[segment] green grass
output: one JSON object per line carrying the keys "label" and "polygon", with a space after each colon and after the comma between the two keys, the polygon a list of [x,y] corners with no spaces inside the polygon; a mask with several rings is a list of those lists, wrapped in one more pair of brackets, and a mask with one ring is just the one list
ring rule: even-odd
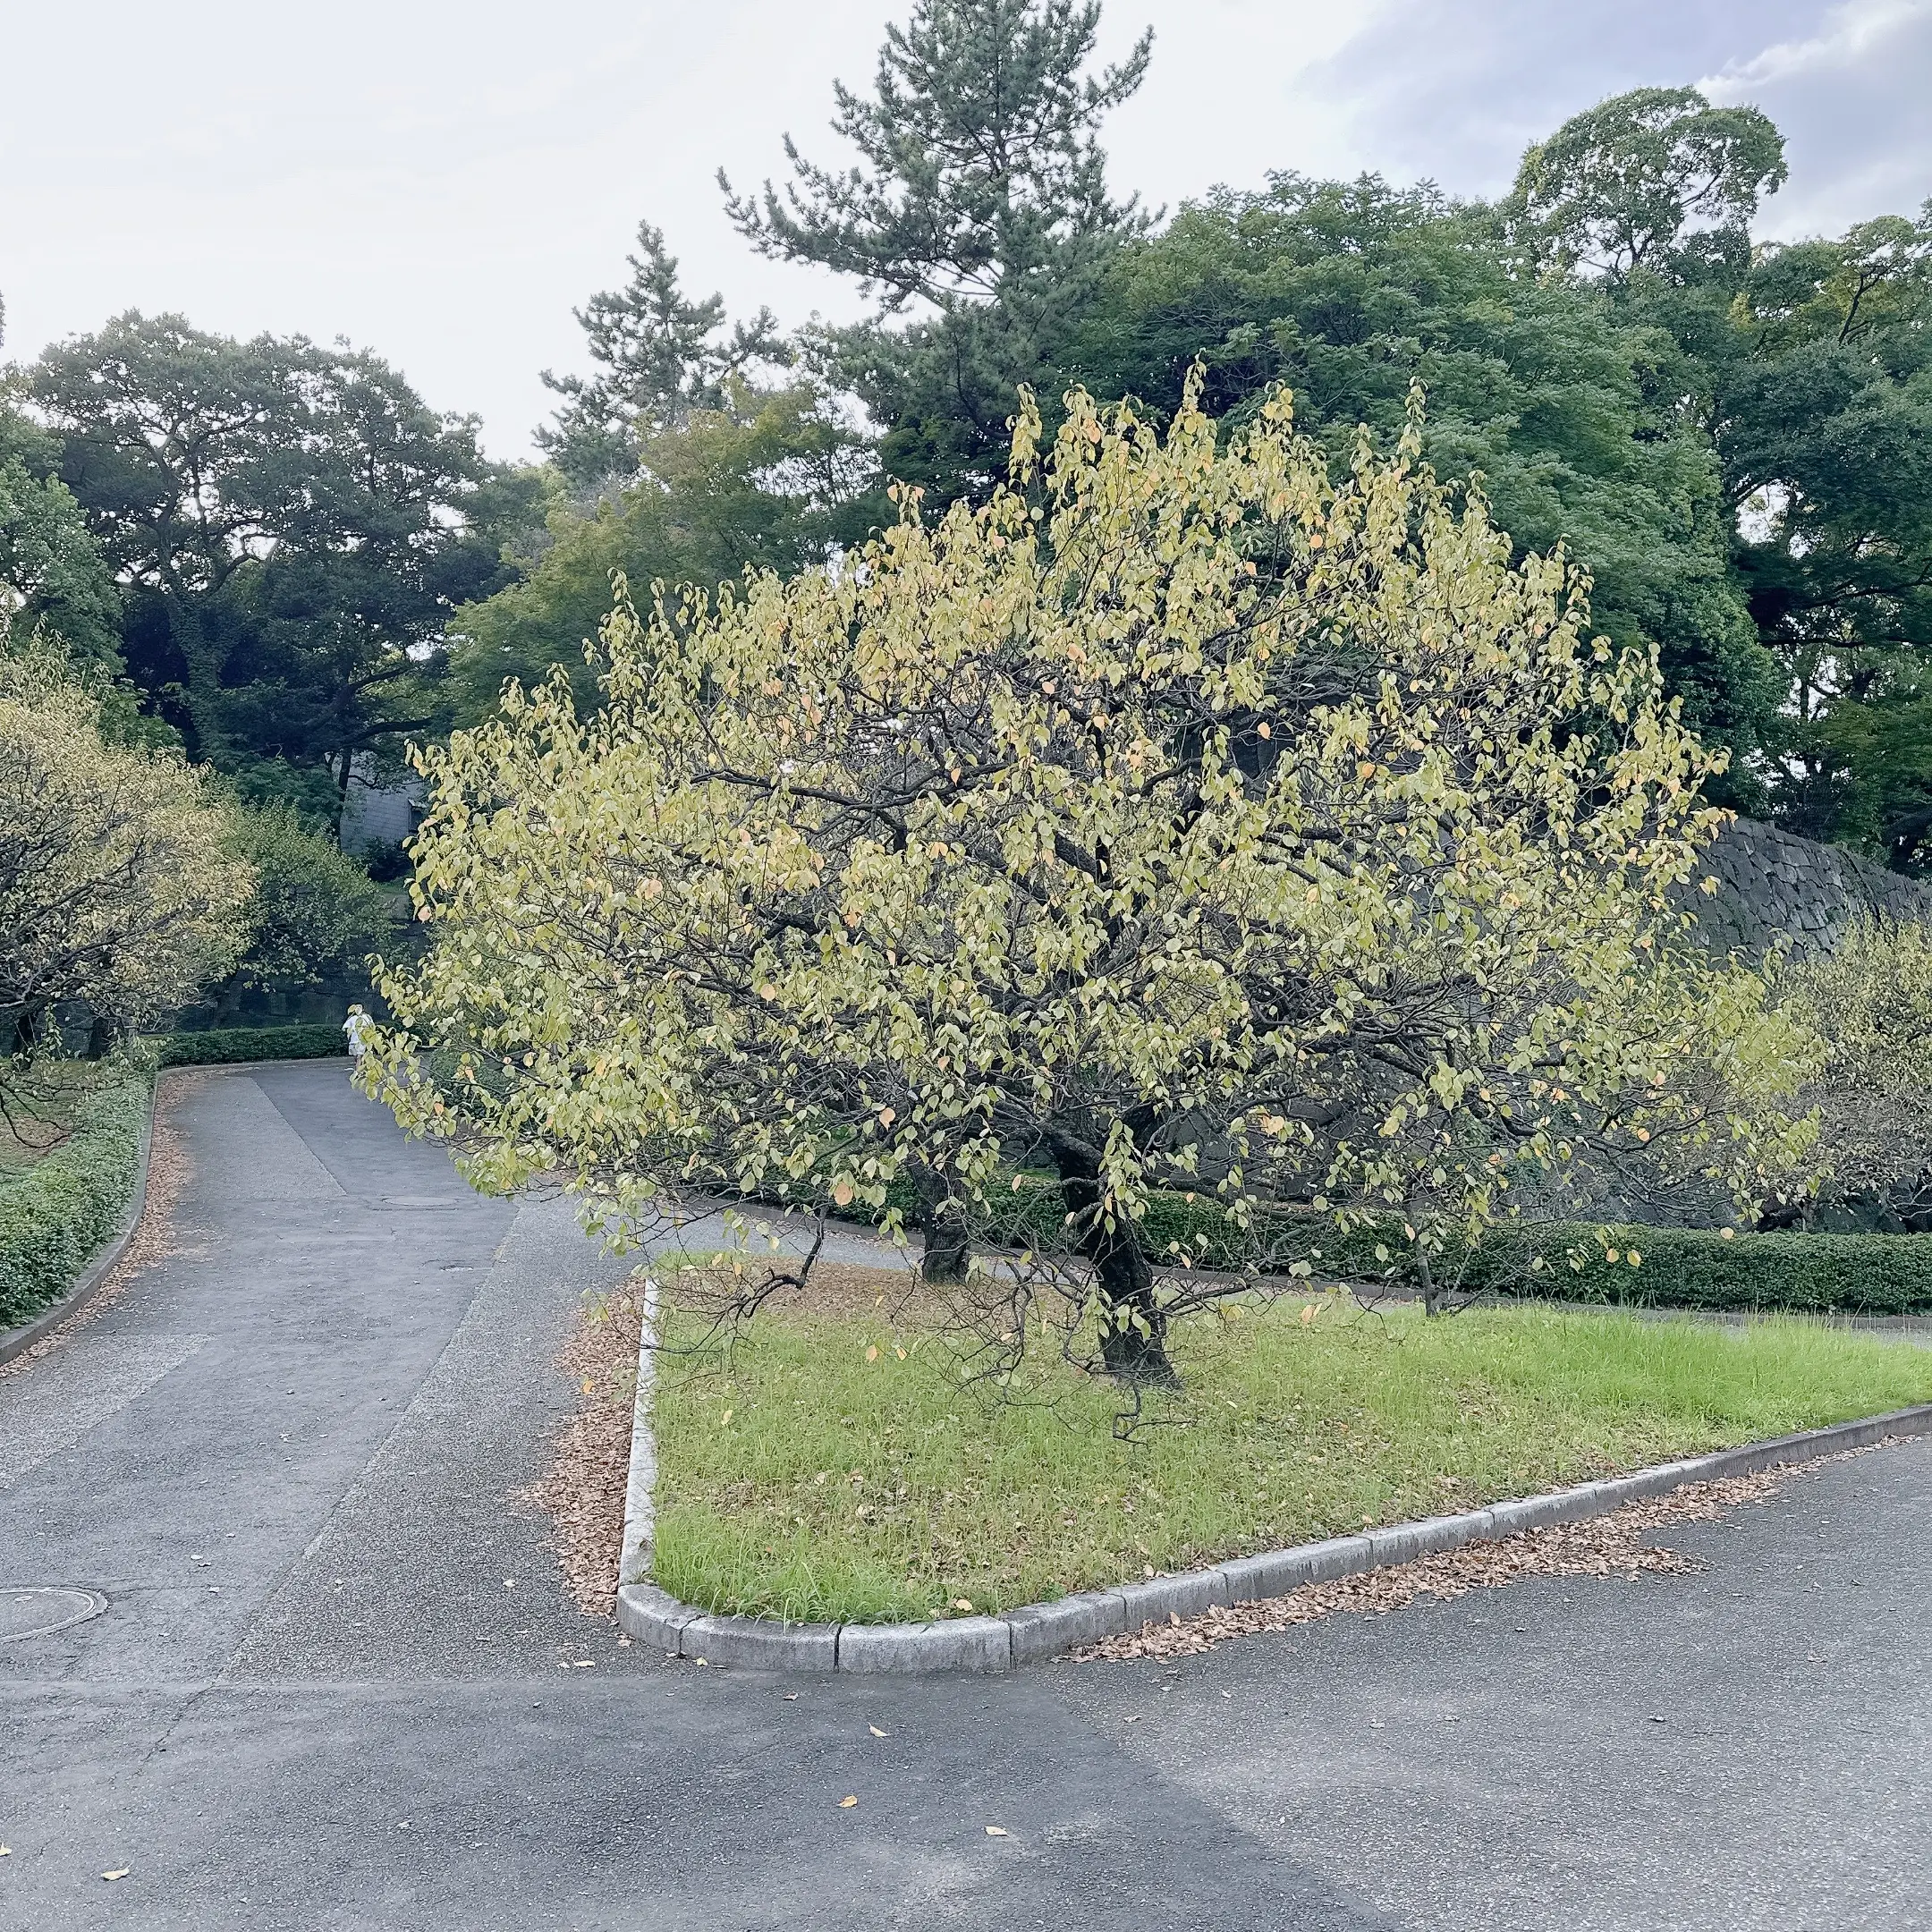
{"label": "green grass", "polygon": [[30,1100],[14,1100],[13,1122],[0,1116],[0,1182],[21,1175],[59,1146],[72,1125],[76,1111],[97,1080],[100,1069],[92,1063],[55,1061],[35,1069]]}
{"label": "green grass", "polygon": [[1114,1438],[1116,1392],[1063,1368],[1034,1371],[1024,1401],[999,1402],[962,1385],[944,1344],[877,1316],[762,1314],[727,1360],[665,1359],[656,1403],[659,1466],[654,1574],[662,1588],[706,1608],[807,1620],[884,1621],[1011,1607],[1063,1593],[1517,1495],[1693,1453],[1932,1400],[1932,1352],[1780,1317],[1735,1326],[1529,1308],[1482,1310],[1429,1323],[1410,1309],[1370,1316],[1327,1307],[1307,1326],[1292,1306],[1235,1323],[1198,1322],[1175,1338],[1186,1394],[1160,1402],[1131,1441]]}

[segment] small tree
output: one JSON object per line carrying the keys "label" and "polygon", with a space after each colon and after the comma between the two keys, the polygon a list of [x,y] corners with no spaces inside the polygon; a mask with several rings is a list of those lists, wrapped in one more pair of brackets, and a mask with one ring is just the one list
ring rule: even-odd
{"label": "small tree", "polygon": [[56,1007],[83,1002],[105,1032],[124,1031],[191,997],[199,986],[226,971],[242,949],[253,879],[250,867],[228,847],[229,818],[203,774],[172,753],[103,741],[97,698],[66,676],[64,660],[43,650],[12,657],[0,649],[0,1090],[23,1072],[45,1042]]}
{"label": "small tree", "polygon": [[1820,1206],[1866,1223],[1932,1233],[1932,926],[1872,916],[1855,921],[1830,951],[1781,962],[1775,974],[1777,990],[1793,1012],[1822,1038],[1826,1046],[1807,1096],[1819,1108],[1821,1122],[1818,1192],[1779,1204],[1779,1219],[1801,1220]]}
{"label": "small tree", "polygon": [[218,1021],[229,1015],[244,995],[254,990],[301,991],[318,985],[333,975],[360,967],[392,929],[388,894],[326,834],[304,823],[291,807],[276,802],[264,807],[237,807],[233,816],[229,849],[252,870],[257,885],[245,925],[246,946],[231,972],[212,992]]}
{"label": "small tree", "polygon": [[[402,1024],[368,1064],[405,1123],[467,1139],[470,1173],[490,1187],[561,1169],[617,1227],[692,1190],[817,1187],[882,1209],[900,1177],[930,1176],[961,1210],[990,1215],[1030,1164],[1052,1172],[1064,1219],[1037,1243],[1060,1295],[1000,1279],[980,1326],[1009,1356],[1049,1306],[1122,1377],[1164,1377],[1166,1323],[1257,1279],[1268,1208],[1387,1219],[1423,1274],[1527,1196],[1546,1203],[1586,1167],[1749,1192],[1761,1163],[1793,1159],[1804,1135],[1779,1113],[1801,1070],[1802,1033],[1765,1012],[1755,979],[1670,951],[1665,899],[1717,819],[1696,796],[1709,760],[1659,699],[1653,660],[1589,640],[1580,578],[1560,555],[1515,567],[1473,488],[1460,501],[1417,462],[1415,429],[1386,461],[1363,447],[1341,487],[1277,398],[1224,448],[1189,396],[1166,437],[1078,394],[1043,465],[1030,404],[1015,435],[1013,486],[928,526],[916,512],[843,565],[610,621],[603,710],[581,718],[560,677],[424,759],[433,801],[416,851],[428,958],[381,982]],[[1255,1235],[1247,1276],[1161,1278],[1140,1224],[1161,1187],[1204,1191]],[[459,1050],[453,1095],[416,1076],[419,1045]]]}

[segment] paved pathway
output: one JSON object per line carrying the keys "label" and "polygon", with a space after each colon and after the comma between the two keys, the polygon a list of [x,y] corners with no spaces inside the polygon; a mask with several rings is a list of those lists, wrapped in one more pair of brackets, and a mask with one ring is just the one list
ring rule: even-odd
{"label": "paved pathway", "polygon": [[1841,1463],[1727,1522],[1673,1532],[1709,1561],[1703,1574],[1599,1582],[1543,1579],[1377,1620],[1335,1619],[1168,1666],[1054,1665],[996,1681],[781,1680],[657,1661],[567,1604],[535,1515],[504,1500],[537,1472],[544,1434],[573,1392],[547,1365],[582,1290],[614,1271],[555,1206],[485,1203],[346,1088],[340,1065],[212,1072],[178,1091],[174,1112],[195,1160],[174,1258],[145,1272],[97,1321],[0,1385],[0,1585],[77,1584],[109,1597],[107,1614],[55,1635],[0,1645],[0,1927],[401,1928],[1923,1928],[1932,1891],[1932,1442]]}

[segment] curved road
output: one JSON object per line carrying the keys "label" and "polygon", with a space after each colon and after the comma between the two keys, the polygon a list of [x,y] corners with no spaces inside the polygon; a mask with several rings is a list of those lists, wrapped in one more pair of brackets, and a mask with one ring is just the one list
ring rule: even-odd
{"label": "curved road", "polygon": [[106,1614],[55,1634],[0,1643],[0,1919],[4,1928],[1920,1928],[1932,1897],[1932,1440],[1836,1464],[1727,1521],[1672,1532],[1708,1563],[1694,1577],[1534,1580],[1378,1619],[1337,1618],[1173,1665],[1046,1665],[1002,1680],[783,1680],[659,1661],[569,1606],[535,1513],[513,1501],[573,1391],[550,1363],[582,1291],[617,1271],[556,1207],[486,1202],[349,1089],[339,1063],[210,1072],[173,1089],[172,1114],[193,1161],[171,1257],[143,1270],[101,1316],[0,1384],[0,1586],[74,1585],[106,1594]]}

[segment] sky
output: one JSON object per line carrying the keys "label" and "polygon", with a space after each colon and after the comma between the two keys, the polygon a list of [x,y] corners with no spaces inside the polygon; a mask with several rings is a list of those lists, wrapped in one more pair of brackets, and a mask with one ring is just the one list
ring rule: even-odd
{"label": "sky", "polygon": [[[663,227],[692,293],[723,292],[733,314],[768,304],[784,324],[861,312],[854,291],[823,271],[758,259],[729,226],[715,177],[722,166],[741,188],[784,173],[786,131],[815,159],[843,158],[828,126],[834,79],[869,88],[883,30],[911,0],[335,0],[326,8],[198,0],[184,9],[95,0],[84,6],[8,8],[0,129],[0,357],[22,359],[125,309],[173,310],[215,332],[344,337],[396,364],[436,408],[477,413],[492,455],[519,458],[553,403],[538,372],[584,367],[572,306],[620,281],[639,218]],[[1786,132],[1792,178],[1759,225],[1778,236],[1830,232],[1877,213],[1911,213],[1932,191],[1932,0],[1106,0],[1101,54],[1117,57],[1148,24],[1157,36],[1149,78],[1106,129],[1114,190],[1168,208],[1219,183],[1258,187],[1269,169],[1432,180],[1456,194],[1494,194],[1508,187],[1523,146],[1605,96],[1642,84],[1701,84],[1714,98],[1761,106]]]}

